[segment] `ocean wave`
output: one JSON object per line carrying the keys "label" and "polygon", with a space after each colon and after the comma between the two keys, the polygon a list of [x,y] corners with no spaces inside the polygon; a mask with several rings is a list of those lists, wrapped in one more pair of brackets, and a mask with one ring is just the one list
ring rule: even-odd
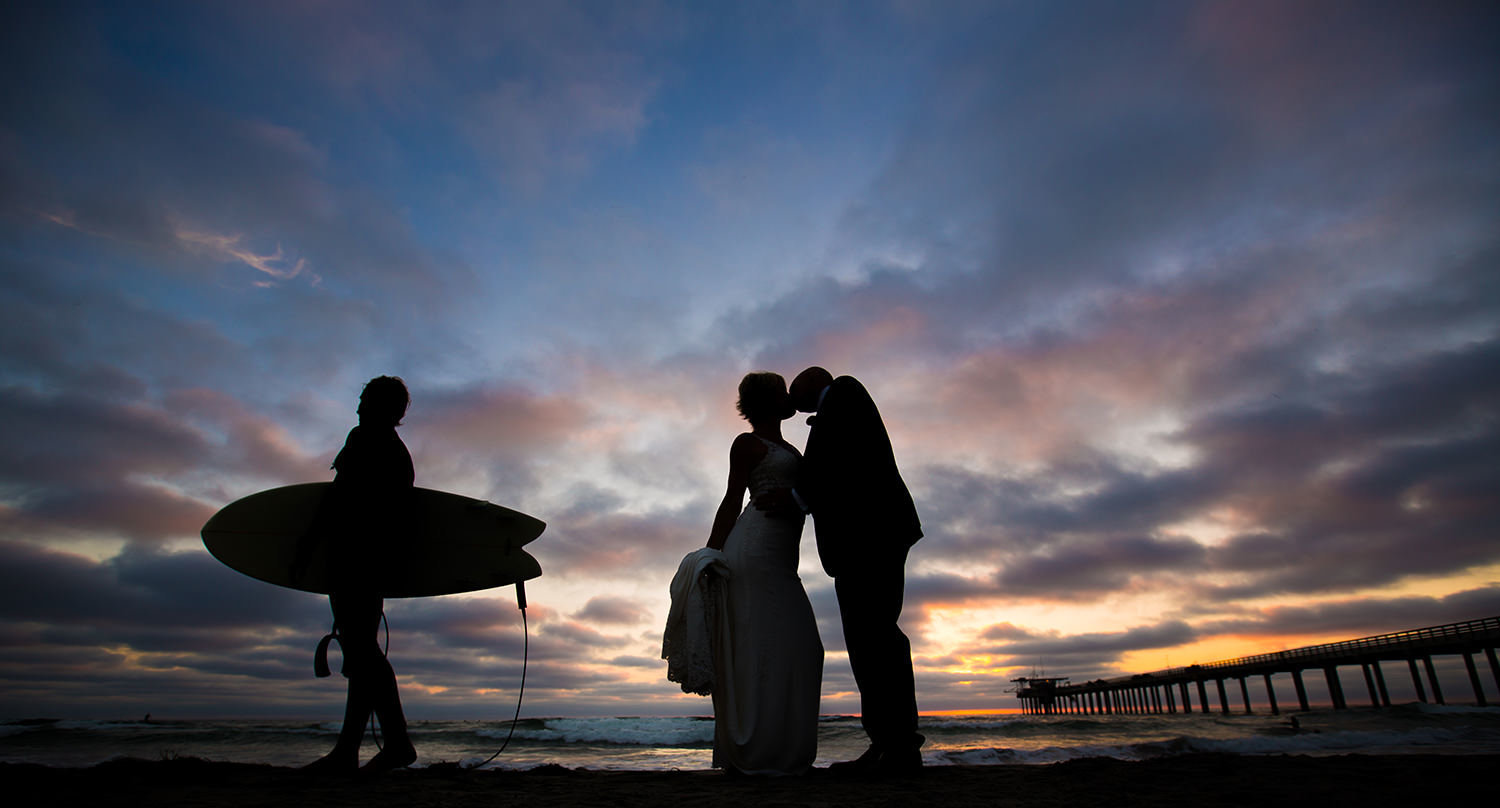
{"label": "ocean wave", "polygon": [[[660,717],[656,718],[555,718],[543,719],[540,726],[519,725],[514,737],[524,741],[576,744],[679,747],[712,744],[714,734],[713,719],[697,717]],[[510,732],[508,725],[480,730],[477,734],[485,737],[503,738]]]}
{"label": "ocean wave", "polygon": [[[944,716],[921,720],[920,729],[927,737],[923,758],[932,765],[1038,764],[1099,757],[1134,761],[1199,753],[1251,756],[1432,753],[1451,754],[1500,754],[1500,709],[1403,704],[1386,710],[1360,709],[1298,713],[1300,732],[1290,725],[1289,714],[1050,717],[1002,715]],[[278,765],[301,765],[325,753],[339,721],[236,719],[127,721],[31,718],[0,723],[0,760],[86,767],[119,753],[149,758],[178,755]],[[708,768],[714,733],[714,719],[702,716],[648,717],[526,718],[518,722],[513,741],[496,766],[530,767],[550,762],[569,767],[631,769]],[[425,761],[484,760],[510,733],[509,720],[417,720],[408,726]],[[827,715],[818,721],[819,765],[856,757],[869,743],[856,717]]]}
{"label": "ocean wave", "polygon": [[1284,735],[1266,734],[1224,738],[1181,736],[1161,740],[1119,744],[1085,744],[1074,746],[1047,746],[1031,749],[999,747],[941,750],[928,754],[931,762],[963,765],[1042,764],[1078,759],[1103,757],[1131,761],[1207,753],[1255,756],[1288,754],[1295,755],[1438,753],[1461,750],[1469,754],[1486,745],[1500,746],[1500,735],[1456,728],[1427,728],[1408,731],[1371,730],[1359,731],[1308,732]]}

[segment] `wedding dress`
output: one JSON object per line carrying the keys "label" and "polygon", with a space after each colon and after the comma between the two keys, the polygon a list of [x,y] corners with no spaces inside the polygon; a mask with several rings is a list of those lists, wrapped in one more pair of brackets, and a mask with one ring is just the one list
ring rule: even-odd
{"label": "wedding dress", "polygon": [[[800,774],[810,767],[815,757],[823,652],[810,602],[797,574],[803,518],[772,517],[748,504],[724,542],[724,562],[728,568],[725,625],[727,635],[715,638],[716,681],[712,695],[716,721],[713,766],[749,774]],[[791,488],[795,483],[799,456],[784,446],[762,439],[769,451],[750,473],[749,487],[752,499],[770,490]]]}

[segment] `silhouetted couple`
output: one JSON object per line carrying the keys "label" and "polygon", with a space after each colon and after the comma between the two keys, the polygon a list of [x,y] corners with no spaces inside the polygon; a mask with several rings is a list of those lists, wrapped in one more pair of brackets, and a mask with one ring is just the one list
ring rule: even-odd
{"label": "silhouetted couple", "polygon": [[[913,773],[922,767],[909,641],[897,624],[903,603],[904,571],[908,550],[922,535],[913,501],[897,469],[889,437],[873,400],[859,381],[812,366],[798,375],[788,390],[781,375],[752,372],[740,382],[738,408],[753,428],[732,442],[727,490],[715,518],[707,546],[724,552],[727,618],[716,640],[714,766],[745,774],[795,774],[808,770],[815,757],[823,651],[810,603],[797,575],[798,549],[805,513],[813,516],[822,566],[834,580],[849,659],[861,696],[861,721],[871,744],[859,759],[834,765],[833,769],[872,777]],[[814,413],[804,455],[781,436],[780,423],[798,411]],[[748,488],[752,505],[740,510]]]}

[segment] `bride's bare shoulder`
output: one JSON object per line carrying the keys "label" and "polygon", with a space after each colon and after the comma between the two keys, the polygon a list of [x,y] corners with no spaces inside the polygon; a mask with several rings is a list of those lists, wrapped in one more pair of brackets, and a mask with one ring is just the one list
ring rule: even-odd
{"label": "bride's bare shoulder", "polygon": [[752,465],[759,462],[769,450],[766,444],[757,436],[749,432],[739,434],[734,440],[730,448],[731,465],[746,462]]}

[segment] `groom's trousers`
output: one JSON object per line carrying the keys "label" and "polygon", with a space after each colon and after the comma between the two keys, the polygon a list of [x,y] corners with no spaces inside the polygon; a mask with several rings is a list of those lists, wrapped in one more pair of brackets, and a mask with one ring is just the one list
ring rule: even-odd
{"label": "groom's trousers", "polygon": [[904,569],[907,551],[903,549],[861,559],[853,568],[836,577],[835,582],[847,652],[861,697],[861,721],[874,747],[896,750],[919,748],[925,740],[917,731],[917,711],[909,640],[898,625],[904,597]]}

